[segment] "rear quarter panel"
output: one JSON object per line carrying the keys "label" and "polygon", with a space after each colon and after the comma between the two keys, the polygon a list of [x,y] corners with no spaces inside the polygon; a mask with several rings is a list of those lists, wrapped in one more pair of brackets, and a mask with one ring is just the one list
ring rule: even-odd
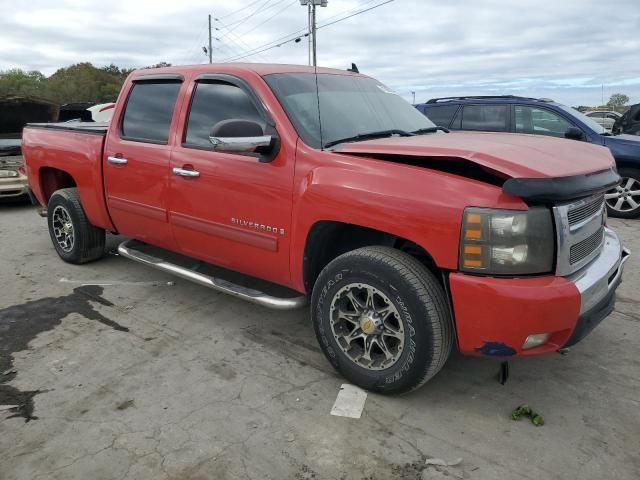
{"label": "rear quarter panel", "polygon": [[23,143],[22,148],[25,164],[30,186],[35,196],[42,205],[46,206],[53,187],[46,184],[46,178],[43,174],[43,168],[54,168],[68,173],[73,179],[76,184],[82,205],[91,224],[111,231],[115,230],[110,220],[106,207],[104,195],[101,161],[105,138],[103,134],[79,132],[41,128],[28,127],[23,130]]}

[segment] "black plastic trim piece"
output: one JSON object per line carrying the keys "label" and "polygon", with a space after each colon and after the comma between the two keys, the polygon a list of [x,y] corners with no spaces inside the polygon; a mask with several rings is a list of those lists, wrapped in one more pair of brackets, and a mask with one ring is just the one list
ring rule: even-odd
{"label": "black plastic trim piece", "polygon": [[591,174],[551,178],[513,178],[506,181],[502,187],[503,193],[519,197],[526,201],[541,202],[551,202],[566,201],[595,194],[604,192],[616,186],[620,181],[620,177],[613,166],[609,169]]}
{"label": "black plastic trim piece", "polygon": [[97,123],[95,127],[91,126],[86,126],[86,122],[82,124],[69,122],[70,123],[27,123],[25,128],[37,128],[57,130],[70,131],[77,133],[91,134],[105,136],[109,126],[100,126]]}
{"label": "black plastic trim piece", "polygon": [[149,81],[175,81],[180,82],[184,81],[183,75],[179,74],[147,74],[141,75],[136,77],[131,80],[132,82]]}

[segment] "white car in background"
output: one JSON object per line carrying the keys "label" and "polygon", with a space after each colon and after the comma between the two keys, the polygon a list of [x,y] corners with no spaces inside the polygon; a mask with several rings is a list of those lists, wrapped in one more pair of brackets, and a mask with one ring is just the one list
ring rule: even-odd
{"label": "white car in background", "polygon": [[95,122],[110,122],[115,108],[115,103],[110,102],[110,103],[97,104],[86,109],[91,112],[92,120]]}
{"label": "white car in background", "polygon": [[607,131],[611,131],[616,120],[622,117],[622,115],[614,111],[609,111],[600,110],[596,111],[585,112],[585,115],[591,118],[604,127]]}

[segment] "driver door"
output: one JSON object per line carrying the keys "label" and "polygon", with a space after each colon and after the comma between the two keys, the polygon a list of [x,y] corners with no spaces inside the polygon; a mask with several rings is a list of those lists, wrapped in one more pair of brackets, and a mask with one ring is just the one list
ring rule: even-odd
{"label": "driver door", "polygon": [[[281,282],[289,277],[289,246],[295,152],[276,142],[277,147],[267,156],[251,153],[226,153],[214,150],[209,137],[215,126],[231,120],[246,120],[260,124],[264,133],[278,136],[273,123],[255,93],[244,81],[228,75],[204,75],[197,78],[189,88],[190,104],[185,102],[179,143],[171,153],[169,221],[179,250],[185,254],[224,267],[268,280]],[[253,136],[255,131],[243,133],[239,131],[234,136]]]}

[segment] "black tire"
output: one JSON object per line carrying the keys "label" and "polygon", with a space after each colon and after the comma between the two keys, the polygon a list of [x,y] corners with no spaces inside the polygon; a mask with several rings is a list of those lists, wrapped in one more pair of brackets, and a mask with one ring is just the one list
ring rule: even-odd
{"label": "black tire", "polygon": [[[640,196],[634,196],[633,200],[638,206],[634,208],[625,200],[620,209],[612,208],[611,204],[617,201],[616,199],[607,199],[607,212],[608,216],[616,218],[623,218],[628,219],[640,217]],[[635,185],[632,190],[633,191],[640,189],[640,169],[625,167],[618,168],[619,175],[623,180],[620,187],[624,187],[628,179],[635,179]],[[628,192],[614,190],[613,189],[606,193],[609,194],[615,193],[621,195],[628,194]]]}
{"label": "black tire", "polygon": [[[48,203],[47,211],[49,232],[53,244],[59,256],[66,262],[74,264],[81,264],[97,260],[103,256],[105,244],[105,230],[94,226],[89,222],[82,207],[76,188],[66,188],[54,192]],[[72,227],[73,242],[68,242],[64,246],[56,237],[56,230],[54,226],[54,216],[57,215],[55,221],[57,226],[61,215],[64,216],[66,211]]]}
{"label": "black tire", "polygon": [[[317,338],[324,353],[332,365],[350,382],[373,392],[391,394],[407,393],[420,387],[435,375],[444,365],[451,351],[453,340],[453,326],[444,291],[432,273],[414,257],[395,249],[387,247],[365,247],[341,255],[324,268],[314,285],[311,306],[311,313]],[[335,314],[331,303],[340,299],[340,292],[354,284],[363,284],[381,293],[400,314],[397,318],[403,322],[404,340],[402,353],[397,352],[397,360],[387,368],[382,365],[377,371],[361,365],[352,359],[340,344],[332,323]]]}

